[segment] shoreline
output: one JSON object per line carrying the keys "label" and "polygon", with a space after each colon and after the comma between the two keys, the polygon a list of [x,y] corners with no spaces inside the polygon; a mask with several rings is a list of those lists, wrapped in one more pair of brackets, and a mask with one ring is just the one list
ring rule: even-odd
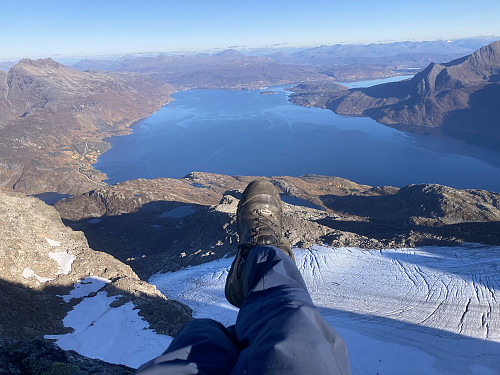
{"label": "shoreline", "polygon": [[[154,159],[145,156],[140,158],[140,162],[133,163],[139,156],[130,155],[121,157],[120,155],[128,150],[137,150],[137,155],[151,154],[143,143],[147,141],[148,134],[141,132],[136,139],[140,144],[132,140],[120,141],[120,146],[109,159],[104,161],[110,168],[108,173],[112,173],[114,177],[108,183],[113,184],[118,182],[140,178],[158,178],[163,177],[180,178],[194,171],[218,173],[230,176],[239,175],[262,175],[268,176],[281,175],[298,176],[308,174],[317,174],[331,176],[338,176],[374,186],[380,186],[389,185],[401,187],[411,184],[420,183],[436,183],[462,189],[479,189],[491,191],[499,191],[496,184],[487,181],[487,176],[497,176],[499,168],[495,165],[495,155],[484,150],[477,154],[473,154],[473,149],[468,146],[461,153],[454,143],[442,138],[424,138],[395,129],[391,130],[382,130],[391,128],[367,118],[366,121],[354,121],[354,117],[333,114],[330,110],[320,113],[316,111],[308,112],[297,111],[292,108],[284,109],[283,115],[289,119],[280,120],[280,110],[270,117],[253,111],[262,111],[271,113],[275,107],[289,102],[289,85],[281,85],[266,88],[277,92],[279,98],[260,99],[256,102],[246,102],[260,96],[259,90],[253,90],[249,97],[241,94],[235,94],[233,103],[231,90],[221,90],[227,92],[218,94],[221,89],[208,91],[200,90],[196,93],[180,96],[175,100],[186,98],[191,101],[180,101],[178,105],[188,112],[193,114],[185,117],[184,112],[177,113],[172,117],[166,113],[158,121],[168,122],[175,126],[176,121],[182,121],[183,126],[192,129],[186,132],[179,128],[172,133],[167,128],[166,133],[159,129],[157,134],[154,120],[148,128],[149,139],[159,140],[156,146],[151,145],[156,151],[163,133],[169,138],[180,136],[186,142],[191,138],[190,146],[182,147],[183,143],[169,143],[168,139],[164,139],[168,149],[163,152],[158,148],[160,154],[156,154],[156,159],[165,157],[168,165],[164,168],[159,167]],[[297,131],[308,133],[309,126],[300,126],[302,115],[304,119],[310,114],[317,116],[317,120],[311,119],[311,124],[320,121],[311,127],[311,131],[319,126],[318,131],[326,130],[325,136],[346,134],[357,149],[360,141],[369,142],[367,152],[373,153],[380,149],[381,145],[387,144],[386,150],[392,149],[392,145],[403,152],[407,149],[396,137],[411,138],[407,142],[410,149],[406,158],[409,164],[398,164],[402,168],[410,168],[399,177],[387,178],[389,168],[399,163],[387,159],[396,151],[382,152],[379,163],[374,160],[367,163],[380,170],[376,177],[368,170],[363,178],[364,169],[354,172],[349,172],[350,161],[356,152],[347,150],[340,159],[332,155],[343,145],[337,145],[339,137],[332,138],[333,145],[329,142],[328,151],[314,152],[314,160],[318,160],[318,164],[310,164],[308,169],[304,162],[297,168],[267,168],[256,170],[246,169],[246,164],[224,161],[225,154],[213,153],[218,150],[228,150],[234,137],[229,137],[225,144],[218,142],[221,138],[216,135],[219,129],[226,129],[224,133],[235,131],[232,122],[225,122],[234,117],[236,126],[238,122],[238,113],[252,119],[251,114],[255,112],[257,121],[262,116],[262,120],[280,123],[288,121],[292,121],[289,126]],[[218,116],[209,108],[221,108],[225,106],[228,111],[230,106],[237,106],[227,119],[223,116],[214,118],[224,126],[211,127],[212,121],[207,128],[207,123],[199,128],[199,133],[189,122],[189,117],[199,112],[204,120]],[[486,171],[483,177],[471,178],[462,181],[453,176],[460,176],[454,171],[459,167],[450,159],[463,160],[466,164],[474,166],[474,171]],[[428,163],[431,154],[435,154],[440,163],[447,163],[451,160],[452,164],[444,177],[433,165]],[[193,147],[199,147],[199,155],[214,155],[209,163],[199,161],[195,154],[188,151]],[[361,138],[359,142],[352,139],[346,132],[360,131]],[[337,160],[338,167],[327,167],[327,160]],[[120,166],[120,160],[128,160],[131,164],[130,168]],[[441,148],[431,147],[435,142],[442,142]],[[420,157],[410,156],[423,154],[425,162],[421,161]],[[300,143],[296,136],[290,142]],[[305,108],[292,102],[292,107]],[[392,79],[407,79],[403,75]],[[203,145],[201,137],[208,137]],[[146,164],[151,165],[151,169],[144,169]],[[273,128],[277,132],[273,136],[280,134],[278,128]],[[295,159],[303,160],[300,155],[296,155]],[[102,170],[106,172],[106,165],[101,165]],[[302,147],[309,147],[307,143],[301,143]],[[145,146],[144,152],[137,148]],[[376,80],[370,83],[376,84],[381,81]],[[217,100],[213,105],[209,100]],[[244,106],[245,110],[239,110],[240,106]],[[200,102],[201,106],[197,107],[196,102]],[[379,134],[382,138],[379,143],[378,139]],[[427,139],[430,146],[425,146]],[[332,123],[332,131],[328,129]],[[415,170],[419,173],[415,174],[411,171]],[[375,135],[376,139],[369,135]],[[301,139],[307,140],[301,135]],[[422,163],[426,164],[420,167]]]}
{"label": "shoreline", "polygon": [[[118,134],[108,134],[98,138],[97,142],[102,142],[108,146],[106,150],[102,152],[98,152],[92,157],[96,159],[91,161],[88,164],[89,169],[97,171],[100,175],[104,176],[101,180],[96,181],[91,178],[93,176],[88,176],[79,171],[86,166],[79,162],[79,166],[77,172],[96,184],[98,186],[105,186],[109,185],[105,182],[108,178],[106,174],[93,166],[98,162],[98,158],[106,152],[110,150],[113,147],[109,141],[112,137],[128,136],[132,134],[134,126],[135,126],[140,122],[152,116],[162,109],[162,108],[171,103],[176,99],[171,96],[176,93],[183,90],[177,90],[177,91],[170,93],[168,97],[170,99],[163,103],[159,104],[157,109],[153,112],[144,117],[130,121],[122,130],[122,133]],[[85,153],[80,155],[85,158]]]}

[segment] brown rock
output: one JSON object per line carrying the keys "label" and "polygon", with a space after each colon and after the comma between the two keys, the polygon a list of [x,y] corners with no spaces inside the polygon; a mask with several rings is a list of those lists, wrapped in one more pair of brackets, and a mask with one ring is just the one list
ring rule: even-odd
{"label": "brown rock", "polygon": [[[193,173],[181,179],[134,180],[102,188],[84,195],[63,200],[55,205],[68,225],[85,233],[92,247],[109,253],[131,266],[144,281],[157,272],[174,271],[186,266],[202,263],[235,253],[237,242],[235,215],[239,197],[246,185],[257,177],[245,176],[228,176],[204,173]],[[500,243],[500,224],[499,194],[478,190],[460,190],[438,185],[410,185],[401,189],[393,187],[371,187],[335,177],[309,175],[300,177],[275,177],[267,178],[281,190],[284,202],[284,234],[293,246],[307,247],[323,243],[334,246],[355,246],[365,248],[403,247],[425,245],[454,245],[464,242]]]}
{"label": "brown rock", "polygon": [[111,295],[120,295],[122,300],[131,301],[139,308],[145,307],[144,316],[149,318],[152,314],[147,312],[153,307],[170,313],[155,319],[154,326],[163,332],[174,335],[182,324],[191,319],[191,312],[189,308],[177,302],[168,300],[152,285],[140,280],[130,267],[104,252],[95,251],[90,248],[83,233],[74,231],[63,224],[57,211],[52,207],[33,197],[26,197],[23,193],[0,192],[0,255],[2,260],[0,267],[2,293],[0,295],[0,337],[8,337],[20,339],[39,338],[46,334],[56,334],[68,332],[61,321],[76,301],[64,302],[60,296],[68,293],[76,282],[90,276],[100,277],[111,281],[103,289]]}

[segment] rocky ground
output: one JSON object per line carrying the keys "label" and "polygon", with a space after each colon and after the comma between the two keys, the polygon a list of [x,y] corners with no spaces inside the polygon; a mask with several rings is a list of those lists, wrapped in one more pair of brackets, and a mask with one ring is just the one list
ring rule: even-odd
{"label": "rocky ground", "polygon": [[[153,286],[141,280],[128,265],[124,264],[105,252],[96,251],[90,248],[83,233],[74,231],[63,224],[57,211],[36,198],[28,197],[20,193],[0,192],[0,255],[2,259],[0,266],[0,282],[2,290],[0,297],[0,337],[15,339],[27,339],[42,338],[47,334],[60,334],[68,331],[62,321],[68,311],[82,299],[73,298],[66,302],[62,297],[70,292],[78,281],[91,276],[107,281],[101,289],[109,295],[118,296],[118,305],[131,301],[147,321],[150,317],[150,326],[158,332],[173,335],[186,322],[191,319],[191,313],[188,307],[175,301],[168,300]],[[156,318],[152,312],[159,309],[166,312],[162,319]]]}
{"label": "rocky ground", "polygon": [[[35,373],[39,370],[19,370],[38,362],[46,373],[107,373],[114,374],[129,373],[130,369],[119,367],[105,368],[99,361],[87,362],[72,353],[62,352],[51,344],[41,339],[46,335],[64,334],[71,330],[62,323],[68,311],[87,297],[64,299],[77,283],[91,276],[107,281],[97,292],[117,297],[111,308],[131,302],[155,332],[174,335],[182,324],[192,318],[190,308],[178,302],[166,299],[156,288],[146,282],[154,273],[178,270],[186,266],[199,264],[235,254],[237,241],[235,215],[241,191],[256,177],[193,173],[181,179],[132,180],[110,186],[103,186],[87,193],[62,200],[51,207],[36,198],[15,192],[0,192],[0,240],[1,272],[0,319],[5,323],[0,325],[0,355],[16,358],[10,373]],[[284,208],[284,235],[295,246],[307,248],[315,244],[327,244],[334,247],[355,246],[364,249],[374,249],[437,245],[455,245],[465,242],[476,242],[495,245],[500,244],[500,194],[479,190],[460,190],[438,185],[411,185],[401,188],[360,185],[342,178],[309,175],[300,177],[266,177],[281,191]],[[38,360],[43,357],[51,361]]]}
{"label": "rocky ground", "polygon": [[73,351],[65,351],[59,348],[53,343],[41,339],[28,341],[23,341],[4,339],[0,339],[0,374],[11,375],[39,375],[43,374],[52,375],[126,375],[134,373],[134,369],[121,365],[110,364],[103,361],[86,358]]}
{"label": "rocky ground", "polygon": [[[235,253],[237,240],[235,214],[240,193],[254,177],[244,176],[230,176],[202,173],[193,173],[181,179],[134,180],[100,188],[85,194],[60,201],[54,205],[66,224],[84,232],[92,248],[107,252],[128,265],[144,280],[159,271],[174,271],[188,265],[195,265]],[[312,175],[299,177],[277,177],[267,178],[280,189],[284,202],[284,232],[292,245],[306,248],[314,244],[327,244],[335,247],[352,246],[369,249],[394,248],[433,245],[454,245],[466,242],[476,242],[488,244],[500,244],[500,194],[479,190],[460,190],[438,185],[410,185],[402,188],[388,187],[370,187],[339,178]]]}

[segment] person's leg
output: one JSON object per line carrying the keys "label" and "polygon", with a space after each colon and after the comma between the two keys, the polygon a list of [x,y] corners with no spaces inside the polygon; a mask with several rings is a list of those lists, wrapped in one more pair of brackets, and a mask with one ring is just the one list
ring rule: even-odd
{"label": "person's leg", "polygon": [[220,323],[210,319],[196,319],[186,324],[185,324],[168,348],[164,354],[147,363],[139,368],[137,374],[144,375],[173,374],[177,375],[198,374],[208,375],[211,374],[218,375],[229,374],[233,368],[237,360],[239,354],[239,350],[235,344],[234,331],[225,327]]}
{"label": "person's leg", "polygon": [[273,184],[265,180],[257,180],[250,183],[243,193],[238,205],[237,220],[239,239],[238,252],[229,272],[225,290],[228,301],[241,309],[239,313],[235,329],[241,352],[232,374],[350,374],[350,369],[346,346],[341,338],[322,318],[312,302],[301,275],[295,264],[293,253],[289,244],[283,236],[282,223],[282,206],[279,192]]}
{"label": "person's leg", "polygon": [[232,373],[239,374],[350,374],[350,369],[346,346],[343,340],[322,318],[312,302],[300,273],[292,259],[279,249],[272,246],[257,246],[248,251],[242,273],[242,283],[243,293],[246,297],[239,313],[236,325],[236,333],[240,346],[245,346]]}

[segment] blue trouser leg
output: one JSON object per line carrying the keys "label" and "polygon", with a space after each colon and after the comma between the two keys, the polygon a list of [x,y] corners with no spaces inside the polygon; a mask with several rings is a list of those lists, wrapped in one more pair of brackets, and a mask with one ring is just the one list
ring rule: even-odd
{"label": "blue trouser leg", "polygon": [[246,260],[243,275],[243,286],[247,291],[247,296],[239,312],[235,329],[240,347],[244,347],[241,352],[237,363],[233,370],[232,374],[350,374],[350,369],[346,346],[340,336],[325,322],[312,302],[302,277],[294,262],[279,249],[269,246],[253,247]]}
{"label": "blue trouser leg", "polygon": [[207,375],[212,374],[229,374],[234,366],[238,358],[239,350],[235,344],[233,332],[220,323],[210,319],[196,319],[184,325],[172,342],[164,354],[142,366],[137,372],[142,375],[174,374],[176,375],[199,374]]}

